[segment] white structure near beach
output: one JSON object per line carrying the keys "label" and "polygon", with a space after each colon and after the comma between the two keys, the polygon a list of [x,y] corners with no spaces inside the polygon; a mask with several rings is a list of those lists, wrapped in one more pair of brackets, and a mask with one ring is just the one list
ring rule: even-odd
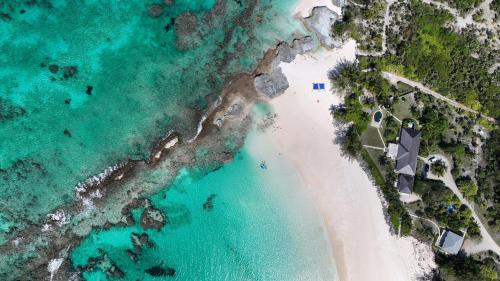
{"label": "white structure near beach", "polygon": [[455,255],[459,252],[462,246],[464,241],[464,237],[453,232],[449,230],[446,230],[442,232],[442,233],[439,237],[436,242],[436,246],[442,250],[444,252],[448,254]]}

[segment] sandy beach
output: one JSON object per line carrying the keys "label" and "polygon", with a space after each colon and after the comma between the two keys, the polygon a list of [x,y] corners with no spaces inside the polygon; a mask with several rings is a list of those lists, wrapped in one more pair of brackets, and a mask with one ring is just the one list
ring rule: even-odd
{"label": "sandy beach", "polygon": [[[291,86],[284,94],[270,101],[276,116],[274,129],[268,135],[279,151],[299,172],[302,183],[318,207],[330,235],[335,259],[341,280],[373,280],[374,275],[379,280],[413,280],[422,273],[422,269],[433,265],[429,249],[412,238],[399,238],[391,234],[384,217],[382,204],[376,188],[357,162],[342,157],[339,145],[334,143],[336,129],[332,123],[332,118],[329,112],[330,105],[340,103],[340,97],[329,92],[331,88],[327,75],[329,69],[342,60],[355,60],[355,41],[349,41],[341,49],[329,50],[321,49],[312,54],[299,56],[290,64],[281,63],[281,67]],[[326,83],[326,91],[312,91],[312,83]]]}
{"label": "sandy beach", "polygon": [[[290,85],[284,94],[269,101],[276,115],[273,129],[265,132],[270,142],[274,143],[280,153],[298,172],[303,186],[316,204],[329,234],[340,280],[398,280],[415,280],[435,267],[432,251],[429,247],[410,237],[402,238],[392,234],[384,216],[382,202],[378,191],[358,162],[349,160],[341,155],[340,146],[334,142],[337,128],[333,124],[333,120],[329,109],[332,105],[341,103],[340,95],[334,95],[328,78],[328,71],[341,61],[355,61],[356,42],[352,40],[345,43],[342,48],[331,50],[322,48],[310,54],[300,55],[291,63],[281,63],[280,65]],[[341,11],[329,1],[304,1],[298,1],[295,11],[296,16],[307,17],[315,6],[326,6],[337,12]],[[313,83],[324,83],[326,90],[313,92]]]}

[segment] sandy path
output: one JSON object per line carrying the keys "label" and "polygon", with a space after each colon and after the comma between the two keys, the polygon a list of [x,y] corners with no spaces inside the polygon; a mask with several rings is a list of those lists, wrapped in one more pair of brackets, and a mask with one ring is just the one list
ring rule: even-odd
{"label": "sandy path", "polygon": [[[383,71],[382,73],[384,78],[388,80],[391,84],[395,84],[400,81],[413,87],[417,88],[422,92],[444,101],[450,105],[468,112],[475,114],[479,114],[481,113],[464,105],[458,102],[440,94],[432,90],[421,83],[413,81],[409,79],[398,75],[393,73]],[[496,123],[496,121],[494,118],[484,115],[482,116],[491,122]]]}
{"label": "sandy path", "polygon": [[415,241],[411,239],[400,239],[391,235],[385,220],[381,203],[377,191],[357,162],[352,162],[341,156],[340,147],[333,142],[335,131],[329,111],[330,105],[339,103],[339,98],[326,91],[321,93],[312,93],[312,82],[325,83],[330,88],[327,76],[328,70],[342,59],[354,60],[355,56],[355,41],[350,41],[342,49],[334,51],[320,50],[312,55],[298,56],[295,61],[289,64],[280,64],[291,86],[283,95],[270,101],[277,116],[276,122],[277,129],[272,132],[270,137],[284,157],[297,169],[304,184],[320,211],[330,234],[337,266],[341,280],[372,280],[376,276],[376,280],[412,280],[417,272],[422,271],[418,268],[431,262],[433,256],[428,256],[423,265],[415,257]]}

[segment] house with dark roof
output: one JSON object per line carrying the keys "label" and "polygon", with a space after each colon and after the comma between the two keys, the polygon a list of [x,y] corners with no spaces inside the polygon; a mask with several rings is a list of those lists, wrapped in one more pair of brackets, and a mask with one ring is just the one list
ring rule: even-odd
{"label": "house with dark roof", "polygon": [[449,230],[445,230],[440,236],[436,242],[436,246],[437,246],[444,252],[448,254],[456,255],[460,250],[462,246],[464,241],[464,237],[453,232]]}
{"label": "house with dark roof", "polygon": [[411,194],[413,190],[414,178],[416,173],[417,159],[419,150],[421,133],[412,127],[410,128],[402,128],[399,139],[396,158],[396,166],[395,171],[398,175],[398,180],[397,187],[399,192],[403,194]]}
{"label": "house with dark roof", "polygon": [[414,176],[416,172],[416,166],[420,143],[420,132],[418,132],[413,128],[402,128],[399,140],[398,149],[396,159],[396,173]]}
{"label": "house with dark roof", "polygon": [[398,190],[400,193],[409,195],[412,194],[414,182],[414,177],[412,176],[407,175],[403,174],[399,174],[398,178],[398,182],[397,184]]}

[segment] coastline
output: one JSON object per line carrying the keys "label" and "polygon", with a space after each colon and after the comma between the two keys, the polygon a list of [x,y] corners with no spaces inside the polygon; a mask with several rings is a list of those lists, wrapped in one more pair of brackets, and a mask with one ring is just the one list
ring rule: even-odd
{"label": "coastline", "polygon": [[[399,238],[391,234],[383,212],[383,206],[376,188],[358,162],[348,160],[341,155],[340,146],[334,143],[336,131],[329,111],[330,105],[340,103],[340,97],[330,93],[331,86],[328,77],[328,70],[343,60],[355,60],[356,43],[350,40],[342,48],[334,50],[326,50],[322,48],[313,53],[299,56],[291,63],[281,63],[280,66],[290,85],[285,93],[269,101],[276,115],[273,127],[266,131],[266,137],[277,147],[279,152],[298,172],[303,187],[315,203],[323,219],[329,235],[340,280],[370,280],[374,275],[383,280],[414,280],[434,267],[431,249],[412,238]],[[327,91],[313,93],[312,88],[312,83],[325,83]]]}
{"label": "coastline", "polygon": [[[400,258],[405,255],[412,259],[410,244],[403,242],[405,249],[401,250],[401,239],[390,236],[385,220],[381,220],[383,208],[375,188],[357,163],[353,163],[341,157],[337,145],[332,144],[335,130],[327,109],[333,103],[339,103],[339,98],[325,92],[316,100],[308,100],[310,92],[312,78],[327,84],[327,90],[329,84],[326,78],[328,68],[333,67],[337,59],[337,50],[327,51],[322,49],[318,52],[298,57],[295,61],[289,64],[280,64],[290,83],[290,87],[285,94],[272,100],[270,103],[278,115],[275,121],[278,129],[269,132],[266,136],[280,148],[280,152],[299,173],[301,184],[306,192],[312,199],[321,215],[332,243],[332,250],[341,280],[366,280],[375,274],[386,280],[407,280],[409,264],[401,264]],[[199,125],[207,127],[199,129],[192,142],[180,140],[175,150],[165,146],[171,141],[170,134],[158,141],[151,151],[149,160],[125,164],[106,174],[85,191],[104,190],[110,185],[123,183],[122,178],[131,176],[135,166],[148,167],[155,165],[161,166],[163,161],[171,156],[181,153],[177,150],[192,148],[213,129],[214,116],[228,105],[225,100],[220,108],[209,110],[201,119]],[[360,245],[358,238],[363,238],[360,229],[364,223],[370,223],[366,227],[375,234],[383,234],[375,240],[383,243],[375,243],[370,237]],[[329,2],[328,7],[340,8],[332,5],[331,1],[300,1],[304,12],[300,15],[306,16],[313,7]],[[313,135],[320,145],[311,150],[311,141],[303,138]],[[363,257],[364,253],[377,251],[383,253],[383,260],[377,256]],[[360,188],[350,195],[346,187],[352,185]],[[311,151],[320,153],[325,158],[312,159]],[[363,275],[359,275],[358,264],[365,264]],[[347,48],[349,58],[354,47],[349,43]],[[313,68],[301,68],[306,64],[314,61]],[[401,269],[397,276],[389,270]],[[242,80],[250,79],[250,75],[243,75]],[[334,187],[328,185],[327,182],[337,182]],[[390,253],[385,253],[388,249],[380,248],[384,246],[390,247]],[[247,102],[253,102],[255,96]],[[307,117],[299,120],[295,117]],[[358,210],[363,211],[359,217]],[[365,244],[371,249],[363,248]],[[292,80],[295,76],[301,79]],[[242,89],[231,89],[236,92]],[[307,146],[297,150],[302,145]],[[367,206],[361,206],[364,201]],[[228,88],[237,88],[229,85]],[[184,164],[189,165],[187,160]],[[78,208],[82,206],[71,206]]]}

